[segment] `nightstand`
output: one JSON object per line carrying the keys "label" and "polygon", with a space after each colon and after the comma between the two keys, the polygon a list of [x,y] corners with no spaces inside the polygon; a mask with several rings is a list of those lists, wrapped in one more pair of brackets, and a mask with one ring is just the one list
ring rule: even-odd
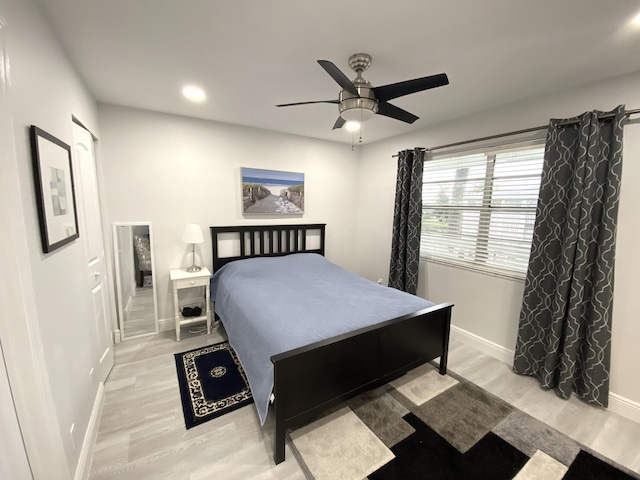
{"label": "nightstand", "polygon": [[[211,273],[205,266],[199,272],[187,272],[186,269],[174,269],[170,270],[170,278],[172,283],[176,334],[176,340],[180,342],[180,329],[182,325],[186,325],[206,320],[207,334],[211,333],[210,293],[210,281]],[[180,308],[178,297],[178,291],[181,289],[192,288],[205,287],[205,310],[204,314],[196,317],[183,317]]]}

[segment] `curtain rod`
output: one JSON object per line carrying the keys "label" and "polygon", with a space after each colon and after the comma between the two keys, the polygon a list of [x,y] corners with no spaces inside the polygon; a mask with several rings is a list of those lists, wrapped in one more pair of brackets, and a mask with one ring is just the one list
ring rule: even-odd
{"label": "curtain rod", "polygon": [[[535,127],[499,134],[448,144],[438,146],[430,148],[424,148],[425,151],[431,151],[446,148],[464,145],[466,144],[495,139],[503,137],[510,136],[538,131],[548,128],[548,125],[544,125]],[[627,117],[638,114],[640,113],[640,109],[626,110],[623,116]],[[558,123],[560,126],[576,124],[580,122],[577,118],[576,120],[569,120]],[[609,113],[599,117],[605,119],[614,117],[615,113]],[[392,158],[398,157],[398,154],[393,154]]]}

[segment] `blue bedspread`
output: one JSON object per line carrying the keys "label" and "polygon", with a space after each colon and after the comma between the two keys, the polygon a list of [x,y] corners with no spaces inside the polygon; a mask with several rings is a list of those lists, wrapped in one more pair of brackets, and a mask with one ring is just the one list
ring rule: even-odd
{"label": "blue bedspread", "polygon": [[264,424],[273,387],[273,367],[270,357],[305,345],[433,306],[431,302],[395,289],[386,287],[353,274],[333,264],[318,254],[294,254],[281,257],[265,257],[234,261],[215,272],[211,280],[211,297],[215,302],[215,311],[219,315],[228,334],[230,344],[238,355],[247,375],[261,422]]}

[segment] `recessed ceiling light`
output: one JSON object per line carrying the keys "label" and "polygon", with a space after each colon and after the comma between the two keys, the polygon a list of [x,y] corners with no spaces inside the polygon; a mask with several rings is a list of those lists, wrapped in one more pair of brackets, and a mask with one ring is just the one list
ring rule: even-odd
{"label": "recessed ceiling light", "polygon": [[189,100],[196,102],[201,102],[205,100],[206,96],[203,90],[196,86],[185,86],[182,91],[183,95]]}
{"label": "recessed ceiling light", "polygon": [[347,121],[345,125],[345,129],[352,132],[357,131],[359,130],[361,126],[359,122],[353,121]]}

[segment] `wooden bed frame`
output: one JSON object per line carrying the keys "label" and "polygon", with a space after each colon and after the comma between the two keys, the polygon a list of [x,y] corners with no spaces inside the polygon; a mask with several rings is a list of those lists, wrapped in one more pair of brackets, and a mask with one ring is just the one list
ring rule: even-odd
{"label": "wooden bed frame", "polygon": [[[365,391],[375,388],[401,376],[413,368],[440,357],[439,374],[446,374],[452,303],[445,303],[381,323],[276,355],[271,357],[274,367],[275,422],[274,459],[276,464],[285,460],[285,431],[319,415],[325,410]],[[318,253],[324,256],[325,224],[292,224],[288,225],[237,226],[211,227],[214,272],[230,261],[259,256],[280,256],[292,253]],[[240,244],[240,255],[219,258],[221,236],[232,237]],[[319,233],[319,248],[307,248],[308,234]]]}

